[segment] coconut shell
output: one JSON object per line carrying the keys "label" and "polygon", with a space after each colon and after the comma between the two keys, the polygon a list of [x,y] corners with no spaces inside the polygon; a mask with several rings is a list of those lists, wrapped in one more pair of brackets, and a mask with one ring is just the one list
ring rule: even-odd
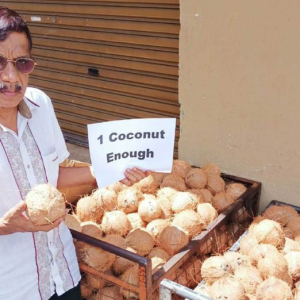
{"label": "coconut shell", "polygon": [[295,231],[294,234],[294,240],[299,243],[300,243],[300,229],[299,231]]}
{"label": "coconut shell", "polygon": [[211,195],[215,195],[219,193],[223,193],[225,190],[225,183],[223,179],[218,175],[214,174],[208,174],[207,177],[207,183],[206,188],[213,194]]}
{"label": "coconut shell", "polygon": [[141,191],[143,193],[151,194],[157,192],[155,191],[159,188],[161,181],[157,181],[153,175],[152,174],[144,178],[137,183],[134,184],[134,188],[135,187]]}
{"label": "coconut shell", "polygon": [[290,206],[285,205],[281,206],[277,206],[275,205],[268,208],[267,208],[263,214],[266,218],[273,220],[279,223],[283,226],[284,226],[291,220],[295,217],[299,215],[298,214],[296,210]]}
{"label": "coconut shell", "polygon": [[199,192],[200,193],[203,195],[204,199],[205,202],[208,203],[212,203],[213,196],[211,192],[207,189],[200,189]]}
{"label": "coconut shell", "polygon": [[26,197],[26,214],[29,220],[36,225],[48,225],[53,223],[57,220],[64,217],[66,213],[66,207],[65,200],[62,193],[59,192],[56,188],[49,184],[40,184],[35,187],[30,191],[28,193]]}
{"label": "coconut shell", "polygon": [[135,229],[131,231],[130,231],[126,238],[126,242],[127,246],[132,248],[137,251],[137,254],[144,256],[148,255],[151,250],[153,249],[154,245],[155,244],[154,239],[151,234],[144,229]]}
{"label": "coconut shell", "polygon": [[91,236],[95,238],[100,239],[102,238],[103,234],[101,227],[96,223],[91,221],[81,222],[81,227],[82,233],[86,234],[87,235]]}
{"label": "coconut shell", "polygon": [[156,242],[162,230],[168,226],[169,226],[169,222],[167,220],[163,219],[158,219],[151,221],[146,227],[146,229],[153,237]]}
{"label": "coconut shell", "polygon": [[189,284],[187,285],[191,288],[195,288],[202,280],[201,269],[202,264],[201,260],[197,259],[186,269],[186,273],[187,279]]}
{"label": "coconut shell", "polygon": [[97,291],[89,300],[113,300],[111,299],[118,300],[123,300],[123,298],[120,292],[120,287],[116,285],[108,287],[106,287]]}
{"label": "coconut shell", "polygon": [[143,193],[138,189],[134,187],[131,187],[120,192],[117,199],[118,203],[118,209],[126,213],[126,214],[130,213],[135,212],[138,210],[139,203],[143,198]]}
{"label": "coconut shell", "polygon": [[248,255],[251,250],[254,246],[258,245],[258,243],[254,236],[252,236],[248,234],[241,239],[240,244],[240,252],[245,255]]}
{"label": "coconut shell", "polygon": [[174,160],[173,162],[172,173],[177,175],[184,179],[188,173],[191,169],[192,168],[190,164],[188,162],[181,160]]}
{"label": "coconut shell", "polygon": [[105,287],[107,282],[106,280],[100,277],[92,275],[88,273],[86,273],[85,276],[86,283],[88,287],[89,287],[93,290],[101,289]]}
{"label": "coconut shell", "polygon": [[139,203],[138,212],[141,218],[144,222],[150,222],[160,217],[162,211],[160,206],[156,199],[148,199],[150,198],[143,200]]}
{"label": "coconut shell", "polygon": [[151,258],[152,266],[152,274],[153,274],[158,270],[163,267],[166,261],[163,259],[159,257],[153,257]]}
{"label": "coconut shell", "polygon": [[117,193],[117,194],[123,190],[128,188],[128,186],[124,184],[119,181],[106,187],[107,189],[112,190],[116,193]]}
{"label": "coconut shell", "polygon": [[268,244],[256,244],[258,245],[253,245],[249,252],[248,253],[249,256],[253,265],[256,266],[258,265],[259,260],[264,258],[270,254],[272,253],[279,254],[279,253],[275,246]]}
{"label": "coconut shell", "polygon": [[231,183],[227,185],[225,189],[226,194],[227,194],[235,201],[243,194],[245,193],[247,189],[243,184],[239,183]]}
{"label": "coconut shell", "polygon": [[285,238],[288,238],[294,240],[295,236],[295,235],[294,231],[287,227],[283,227],[283,234]]}
{"label": "coconut shell", "polygon": [[214,174],[220,176],[221,174],[221,170],[219,166],[213,163],[209,163],[205,164],[202,168],[202,170],[207,174]]}
{"label": "coconut shell", "polygon": [[212,202],[213,207],[217,210],[218,213],[220,213],[223,211],[233,203],[234,203],[233,199],[228,195],[225,193],[218,193],[213,197]]}
{"label": "coconut shell", "polygon": [[251,225],[260,223],[261,221],[266,220],[267,220],[267,218],[262,216],[258,216],[254,218],[251,224]]}
{"label": "coconut shell", "polygon": [[66,226],[70,229],[72,229],[76,231],[81,232],[82,230],[80,223],[80,222],[77,217],[76,215],[71,214],[67,214],[64,221]]}
{"label": "coconut shell", "polygon": [[170,255],[162,248],[158,247],[154,247],[150,252],[149,251],[148,258],[158,257],[166,261],[168,261],[170,259]]}
{"label": "coconut shell", "polygon": [[247,256],[237,252],[235,252],[229,251],[224,254],[224,258],[229,262],[233,271],[234,272],[241,267],[252,267],[250,257]]}
{"label": "coconut shell", "polygon": [[111,211],[116,209],[117,207],[117,194],[115,191],[104,188],[103,188],[95,191],[92,195],[92,197],[96,199],[96,201],[100,203],[101,206],[104,211]]}
{"label": "coconut shell", "polygon": [[187,192],[178,192],[173,196],[172,203],[172,211],[175,211],[173,212],[178,213],[185,210],[192,210],[196,209],[198,203],[198,197],[191,193]]}
{"label": "coconut shell", "polygon": [[82,262],[85,256],[86,256],[86,252],[88,248],[89,245],[84,242],[80,241],[79,242],[78,240],[74,242],[75,250],[76,250],[76,254],[78,261],[78,262]]}
{"label": "coconut shell", "polygon": [[128,248],[127,247],[125,238],[116,234],[111,234],[109,235],[108,235],[102,239],[103,241],[111,244],[117,247],[124,249]]}
{"label": "coconut shell", "polygon": [[172,217],[173,213],[172,208],[172,202],[173,196],[178,192],[174,189],[169,187],[167,187],[160,189],[157,193],[157,201],[161,207],[162,213],[160,217],[160,218],[167,219],[171,217]]}
{"label": "coconut shell", "polygon": [[103,210],[100,203],[94,198],[89,196],[88,196],[81,198],[77,203],[76,210],[76,214],[78,218],[79,218],[81,222],[90,221],[92,221],[100,224],[101,223],[104,211]]}
{"label": "coconut shell", "polygon": [[295,292],[293,300],[300,300],[300,290],[296,290],[295,289],[294,294]]}
{"label": "coconut shell", "polygon": [[91,296],[93,292],[92,288],[88,287],[85,281],[81,280],[80,284],[81,296],[85,299],[89,299],[90,295]]}
{"label": "coconut shell", "polygon": [[[132,285],[137,286],[139,285],[139,272],[138,265],[136,265],[128,269],[121,275],[121,279],[126,282]],[[135,300],[139,300],[139,296],[137,293],[121,287],[120,291],[123,296],[127,299]]]}
{"label": "coconut shell", "polygon": [[190,188],[193,189],[200,189],[205,188],[205,187],[207,183],[207,176],[205,172],[201,169],[197,168],[192,168],[187,174],[185,178],[186,185]]}
{"label": "coconut shell", "polygon": [[296,232],[296,231],[300,231],[300,216],[297,216],[293,218],[287,223],[287,227],[293,231]]}
{"label": "coconut shell", "polygon": [[146,225],[147,224],[143,221],[138,213],[131,213],[127,215],[127,217],[130,223],[132,230],[138,228],[144,228]]}
{"label": "coconut shell", "polygon": [[[117,256],[116,257],[114,264],[113,262],[112,268],[117,275],[121,275],[122,274],[127,270],[134,266],[136,263],[123,257]],[[137,254],[137,251],[129,247],[127,247],[126,250],[133,253]]]}
{"label": "coconut shell", "polygon": [[299,280],[300,276],[300,252],[295,251],[291,251],[293,252],[290,252],[284,256],[287,262],[288,266],[288,270],[289,274],[292,278],[295,281]]}
{"label": "coconut shell", "polygon": [[201,284],[197,286],[194,290],[194,291],[198,293],[202,296],[202,295],[207,297],[209,298],[211,297],[210,292],[210,286],[206,284]]}
{"label": "coconut shell", "polygon": [[177,226],[168,226],[162,231],[159,237],[159,246],[161,247],[168,252],[168,254],[172,256],[179,252],[179,250],[188,244],[189,240],[188,236],[182,228]]}
{"label": "coconut shell", "polygon": [[116,234],[121,236],[125,236],[129,231],[131,228],[130,223],[125,213],[121,211],[114,211],[110,212],[106,212],[103,218],[102,225],[102,230],[107,234]]}
{"label": "coconut shell", "polygon": [[196,196],[198,200],[199,205],[201,203],[206,203],[206,199],[205,199],[201,189],[189,189],[185,192],[188,192]]}
{"label": "coconut shell", "polygon": [[263,282],[259,285],[256,292],[256,296],[257,300],[293,300],[293,296],[290,288],[287,284],[287,283],[283,281],[273,277],[271,277]]}
{"label": "coconut shell", "polygon": [[215,208],[209,203],[203,203],[197,205],[197,212],[200,216],[204,225],[204,229],[206,227],[214,220],[218,217],[218,214]]}
{"label": "coconut shell", "polygon": [[236,213],[232,215],[231,221],[239,223],[243,223],[247,221],[251,218],[247,211],[245,207],[241,207]]}
{"label": "coconut shell", "polygon": [[189,237],[193,237],[199,234],[202,230],[204,226],[203,220],[199,214],[192,210],[186,210],[177,214],[174,218],[172,223],[170,224],[173,226],[178,226],[182,228],[189,236]]}
{"label": "coconut shell", "polygon": [[174,174],[170,174],[165,177],[164,178],[161,184],[160,188],[170,187],[178,191],[183,191],[187,190],[187,188],[184,179],[178,175]]}
{"label": "coconut shell", "polygon": [[297,242],[289,238],[285,238],[285,243],[283,249],[282,248],[282,253],[286,254],[291,252],[294,251],[300,251],[300,244]]}

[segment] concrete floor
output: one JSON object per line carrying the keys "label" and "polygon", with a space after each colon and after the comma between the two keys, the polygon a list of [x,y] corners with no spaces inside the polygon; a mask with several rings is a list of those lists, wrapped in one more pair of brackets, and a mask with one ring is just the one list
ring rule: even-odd
{"label": "concrete floor", "polygon": [[68,149],[70,153],[70,155],[69,159],[72,159],[80,161],[89,163],[91,162],[90,159],[89,149],[84,147],[83,147],[68,143],[66,143]]}

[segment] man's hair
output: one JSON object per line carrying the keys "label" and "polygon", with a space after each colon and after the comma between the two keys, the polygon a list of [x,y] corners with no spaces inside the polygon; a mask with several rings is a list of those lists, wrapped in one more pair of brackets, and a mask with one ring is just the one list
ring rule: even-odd
{"label": "man's hair", "polygon": [[8,8],[0,6],[0,42],[6,40],[6,39],[10,33],[14,32],[21,33],[25,33],[27,37],[29,45],[29,49],[31,52],[32,46],[32,40],[30,32],[28,27],[25,21],[14,11]]}

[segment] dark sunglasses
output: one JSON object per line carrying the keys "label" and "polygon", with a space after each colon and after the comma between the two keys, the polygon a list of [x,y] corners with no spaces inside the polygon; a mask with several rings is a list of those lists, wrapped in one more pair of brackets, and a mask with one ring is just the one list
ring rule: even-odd
{"label": "dark sunglasses", "polygon": [[16,70],[20,73],[25,74],[31,73],[34,69],[35,65],[37,64],[34,59],[25,57],[21,57],[14,60],[8,59],[0,55],[0,72],[2,72],[6,67],[8,63],[9,62],[13,62],[15,65]]}

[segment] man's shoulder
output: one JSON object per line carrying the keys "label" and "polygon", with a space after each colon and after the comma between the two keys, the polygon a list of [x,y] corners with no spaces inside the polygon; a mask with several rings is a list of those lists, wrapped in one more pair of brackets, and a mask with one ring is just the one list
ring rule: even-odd
{"label": "man's shoulder", "polygon": [[27,87],[25,94],[25,98],[33,105],[37,107],[47,107],[51,102],[50,98],[41,90],[36,88],[31,87]]}

